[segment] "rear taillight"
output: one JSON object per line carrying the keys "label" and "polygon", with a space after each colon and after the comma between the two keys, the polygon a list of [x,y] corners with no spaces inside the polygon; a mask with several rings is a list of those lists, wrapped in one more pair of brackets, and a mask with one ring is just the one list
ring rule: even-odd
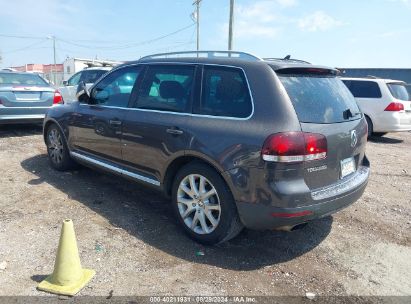
{"label": "rear taillight", "polygon": [[391,103],[386,107],[384,111],[403,111],[404,109],[404,105],[401,103],[397,102],[393,102]]}
{"label": "rear taillight", "polygon": [[262,157],[265,161],[276,162],[282,162],[287,163],[309,161],[323,159],[327,157],[327,141],[324,135],[315,133],[297,132],[287,132],[283,133],[272,134],[266,139],[261,152]]}
{"label": "rear taillight", "polygon": [[64,101],[61,94],[57,89],[54,93],[53,104],[53,105],[60,104],[64,104]]}

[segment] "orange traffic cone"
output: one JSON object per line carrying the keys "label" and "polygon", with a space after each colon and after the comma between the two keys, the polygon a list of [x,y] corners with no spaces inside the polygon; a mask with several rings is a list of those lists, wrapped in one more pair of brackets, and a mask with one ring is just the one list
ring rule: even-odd
{"label": "orange traffic cone", "polygon": [[61,234],[53,273],[44,280],[38,285],[37,289],[56,294],[73,296],[81,290],[91,279],[95,274],[95,270],[82,269],[80,261],[76,239],[72,220],[67,219],[63,222]]}

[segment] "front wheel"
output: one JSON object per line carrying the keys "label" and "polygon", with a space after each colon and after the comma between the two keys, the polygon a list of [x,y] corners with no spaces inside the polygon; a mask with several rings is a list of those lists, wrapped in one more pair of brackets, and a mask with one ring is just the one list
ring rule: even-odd
{"label": "front wheel", "polygon": [[64,136],[58,126],[54,124],[48,127],[46,134],[46,141],[48,156],[51,166],[55,169],[60,171],[64,171],[73,168],[75,164],[71,158],[69,152]]}
{"label": "front wheel", "polygon": [[182,168],[178,173],[174,182],[172,191],[173,207],[179,222],[183,227],[187,234],[196,241],[203,244],[212,245],[226,241],[234,237],[242,230],[243,226],[240,221],[232,194],[223,179],[215,170],[204,164],[200,163],[190,163]]}

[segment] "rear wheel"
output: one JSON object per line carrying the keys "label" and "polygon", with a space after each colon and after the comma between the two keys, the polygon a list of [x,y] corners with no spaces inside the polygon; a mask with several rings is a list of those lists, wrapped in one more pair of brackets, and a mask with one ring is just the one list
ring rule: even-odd
{"label": "rear wheel", "polygon": [[370,138],[372,136],[373,132],[373,125],[370,118],[367,116],[365,116],[368,128],[368,138]]}
{"label": "rear wheel", "polygon": [[51,166],[55,169],[60,171],[64,171],[70,169],[74,167],[75,163],[70,157],[68,148],[63,134],[58,126],[53,124],[47,128],[46,136],[46,140],[48,156]]}
{"label": "rear wheel", "polygon": [[222,178],[215,170],[204,164],[200,163],[190,163],[182,168],[178,173],[174,182],[172,192],[173,207],[179,222],[189,236],[197,242],[210,245],[220,243],[228,240],[234,237],[242,230],[243,226],[240,221],[233,197],[225,182]]}

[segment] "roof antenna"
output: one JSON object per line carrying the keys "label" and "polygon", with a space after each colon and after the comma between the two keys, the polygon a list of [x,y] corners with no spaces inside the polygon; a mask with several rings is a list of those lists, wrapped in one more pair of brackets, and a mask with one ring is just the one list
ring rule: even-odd
{"label": "roof antenna", "polygon": [[291,59],[291,55],[287,55],[287,56],[282,59],[284,60],[290,60]]}

